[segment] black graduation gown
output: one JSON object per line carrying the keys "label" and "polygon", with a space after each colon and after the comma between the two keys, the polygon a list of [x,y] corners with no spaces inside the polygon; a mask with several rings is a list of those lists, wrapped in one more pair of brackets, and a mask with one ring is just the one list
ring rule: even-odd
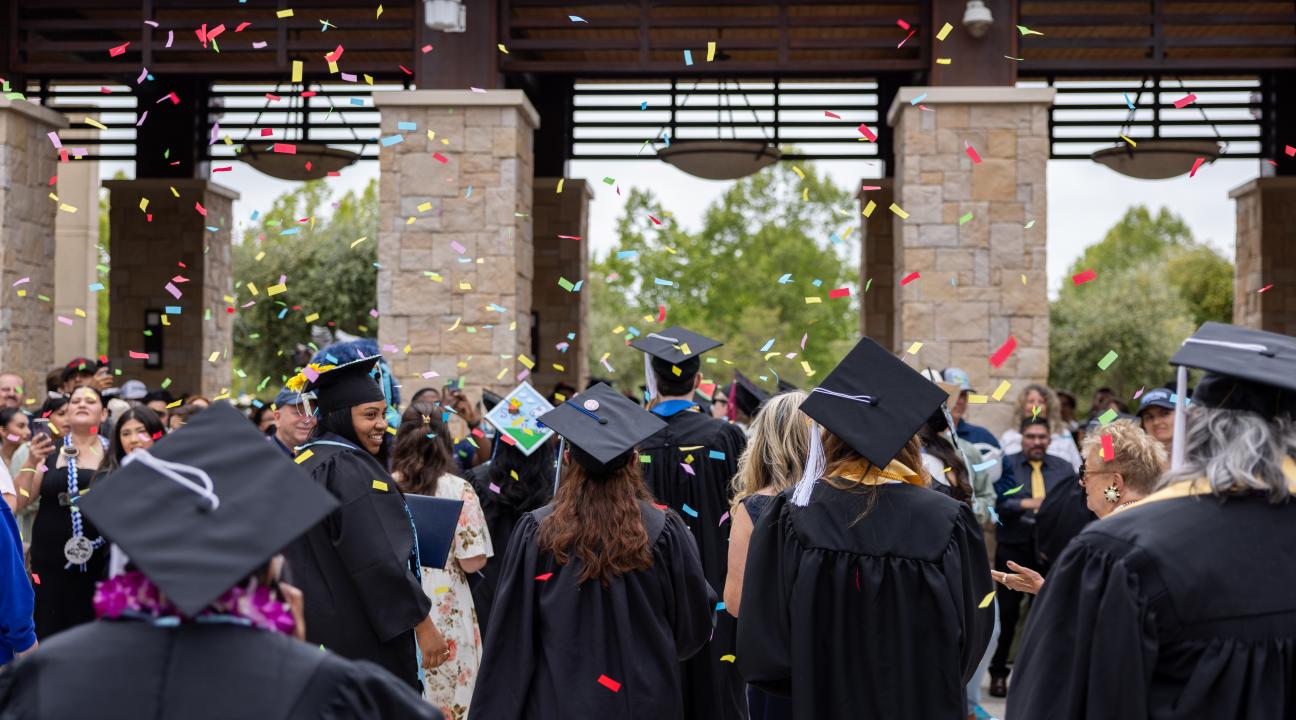
{"label": "black graduation gown", "polygon": [[[491,481],[490,462],[472,468],[468,477],[479,498],[492,544],[498,548],[507,548],[513,531],[524,514],[544,506],[552,497],[551,486],[532,496],[521,499],[521,504],[516,504],[490,488]],[[504,557],[501,551],[486,559],[486,564],[479,572],[469,577],[469,581],[481,636],[486,636]]]}
{"label": "black graduation gown", "polygon": [[0,674],[0,720],[66,720],[74,717],[101,720],[137,720],[145,718],[296,720],[398,718],[423,719],[441,718],[439,711],[390,674],[370,663],[349,661],[281,634],[230,624],[184,624],[170,629],[136,621],[99,621],[77,627],[41,643],[39,650]]}
{"label": "black graduation gown", "polygon": [[751,538],[739,617],[737,665],[748,682],[769,692],[791,696],[795,717],[801,720],[876,718],[951,720],[967,718],[965,686],[983,656],[993,628],[993,605],[978,607],[991,591],[989,564],[979,524],[969,506],[926,488],[901,483],[876,486],[876,506],[863,518],[868,498],[862,489],[841,490],[820,481],[805,508],[790,504],[790,489],[763,512]]}
{"label": "black graduation gown", "polygon": [[[713,588],[722,589],[726,580],[730,519],[728,515],[732,497],[731,480],[736,473],[738,460],[746,445],[746,437],[740,427],[699,412],[682,411],[664,419],[669,425],[638,445],[641,454],[652,460],[641,465],[648,488],[659,502],[679,513],[695,538],[707,581]],[[744,684],[733,663],[722,659],[735,654],[736,620],[721,610],[717,615],[714,634],[706,648],[686,663],[684,670],[685,717],[709,720],[744,720],[748,717]],[[692,475],[681,467],[690,455]],[[711,451],[723,454],[723,458],[712,459]]]}
{"label": "black graduation gown", "polygon": [[388,473],[367,452],[324,444],[311,445],[312,456],[301,464],[313,478],[338,499],[341,506],[284,550],[292,581],[304,594],[307,640],[352,659],[373,661],[418,689],[418,661],[413,628],[430,613],[431,605],[409,560],[414,544],[413,530],[402,495]]}
{"label": "black graduation gown", "polygon": [[[43,641],[56,633],[95,619],[92,601],[96,583],[106,577],[109,547],[106,542],[97,548],[85,566],[64,567],[68,564],[64,551],[65,544],[72,536],[72,522],[71,507],[60,502],[60,496],[67,495],[68,469],[63,467],[49,469],[43,477],[39,490],[41,502],[33,523],[30,553],[31,571],[40,581],[32,580],[35,597],[34,619],[38,638]],[[88,490],[107,474],[81,469],[78,473],[78,490]],[[85,537],[92,541],[101,536],[94,525],[82,514],[82,530]],[[50,466],[55,463],[51,454]]]}
{"label": "black graduation gown", "polygon": [[1171,718],[1261,720],[1296,717],[1296,517],[1296,501],[1273,506],[1261,495],[1233,496],[1223,502],[1211,496],[1184,496],[1182,483],[1090,525],[1072,541],[1055,564],[1028,618],[1008,700],[1009,719],[1161,720]]}
{"label": "black graduation gown", "polygon": [[495,604],[495,618],[487,634],[471,707],[475,720],[568,720],[576,718],[599,720],[657,720],[682,717],[680,661],[698,652],[711,632],[715,597],[703,576],[695,544],[678,515],[640,503],[651,549],[653,567],[618,576],[605,588],[596,580],[577,585],[582,565],[577,558],[562,566],[538,548],[539,523],[552,511],[552,505],[522,517],[506,551]]}
{"label": "black graduation gown", "polygon": [[1044,500],[1036,514],[1035,529],[1035,546],[1038,564],[1034,569],[1046,575],[1069,542],[1087,525],[1097,518],[1087,506],[1085,489],[1077,482],[1073,482],[1045,494]]}

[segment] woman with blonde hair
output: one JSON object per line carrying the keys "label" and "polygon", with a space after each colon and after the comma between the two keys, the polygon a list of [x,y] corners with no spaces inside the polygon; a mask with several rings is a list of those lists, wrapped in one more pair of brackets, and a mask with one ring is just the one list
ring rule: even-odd
{"label": "woman with blonde hair", "polygon": [[1041,384],[1031,384],[1024,387],[1017,400],[1014,425],[999,437],[1004,456],[1021,452],[1021,432],[1015,427],[1021,421],[1028,418],[1038,417],[1047,419],[1051,438],[1047,453],[1069,462],[1077,474],[1083,462],[1075,440],[1067,429],[1062,418],[1060,402],[1057,395],[1051,388]]}

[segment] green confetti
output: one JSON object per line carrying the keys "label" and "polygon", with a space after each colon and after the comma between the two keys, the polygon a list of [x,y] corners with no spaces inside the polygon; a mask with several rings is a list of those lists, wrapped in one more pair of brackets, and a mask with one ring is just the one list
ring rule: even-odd
{"label": "green confetti", "polygon": [[866,282],[865,290],[863,290],[867,293],[868,292],[870,287],[871,287],[872,278],[869,278]]}
{"label": "green confetti", "polygon": [[1017,25],[1017,28],[1022,36],[1033,35],[1044,35],[1044,33],[1037,31],[1035,31],[1025,26]]}
{"label": "green confetti", "polygon": [[1005,497],[1006,496],[1015,494],[1023,490],[1024,486],[1023,485],[1019,485],[1004,492]]}
{"label": "green confetti", "polygon": [[1109,409],[1097,418],[1103,426],[1116,420],[1119,414],[1115,409]]}
{"label": "green confetti", "polygon": [[961,226],[973,219],[973,213],[970,211],[959,218],[958,224]]}
{"label": "green confetti", "polygon": [[610,186],[615,184],[615,179],[611,177],[604,177],[603,180],[604,183]]}
{"label": "green confetti", "polygon": [[1119,356],[1115,351],[1109,351],[1097,364],[1098,368],[1105,371],[1116,361]]}
{"label": "green confetti", "polygon": [[571,292],[574,288],[574,284],[564,278],[560,277],[558,281],[558,285],[566,291]]}
{"label": "green confetti", "polygon": [[162,381],[160,385],[161,389],[167,389],[172,383],[172,379],[168,377]]}
{"label": "green confetti", "polygon": [[641,463],[650,464],[652,460],[650,455],[642,454],[638,457]]}

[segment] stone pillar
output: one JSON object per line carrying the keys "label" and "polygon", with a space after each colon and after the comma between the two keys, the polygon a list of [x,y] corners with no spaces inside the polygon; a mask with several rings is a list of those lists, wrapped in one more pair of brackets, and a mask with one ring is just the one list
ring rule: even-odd
{"label": "stone pillar", "polygon": [[890,207],[893,201],[893,178],[863,180],[862,186],[880,187],[880,190],[861,190],[858,196],[862,213],[868,213],[861,219],[861,274],[859,287],[861,294],[861,332],[889,350],[898,351],[895,332],[896,312],[894,255],[895,238]]}
{"label": "stone pillar", "polygon": [[[1024,383],[1047,381],[1049,312],[1046,270],[1047,207],[1046,166],[1049,154],[1048,110],[1056,91],[1048,88],[978,87],[908,87],[900,90],[887,115],[895,137],[895,201],[908,217],[893,216],[896,239],[894,262],[900,308],[895,339],[898,349],[920,340],[918,366],[955,367],[966,369],[978,394],[990,395],[1005,379],[1014,386],[1003,402],[972,409],[972,419],[998,433],[1010,423],[1011,401]],[[1010,336],[1016,338],[1017,350],[997,369],[987,360]],[[922,277],[899,288],[899,279],[915,271]],[[976,163],[966,148],[970,145],[981,160]]]}
{"label": "stone pillar", "polygon": [[[534,280],[532,302],[533,317],[538,321],[539,357],[530,382],[546,396],[557,382],[563,382],[580,390],[584,389],[588,376],[585,333],[587,312],[587,289],[574,290],[574,286],[588,275],[588,208],[593,192],[584,179],[563,179],[563,193],[556,192],[560,178],[536,178],[534,184],[533,221],[534,237]],[[561,235],[581,237],[580,241],[558,237]],[[560,346],[566,342],[565,352]]]}
{"label": "stone pillar", "polygon": [[1231,191],[1229,196],[1236,200],[1236,235],[1235,296],[1232,321],[1239,325],[1290,335],[1296,335],[1296,245],[1292,228],[1296,226],[1296,177],[1259,177]]}
{"label": "stone pillar", "polygon": [[[66,127],[66,121],[60,114],[32,103],[0,97],[0,370],[21,375],[27,396],[38,401],[44,396],[44,376],[57,362],[53,351],[55,318],[52,302],[56,285],[55,260],[55,227],[61,204],[52,198],[50,180],[65,167],[58,163],[59,156],[47,134]],[[62,210],[65,215],[74,206],[77,214],[95,214],[97,207],[77,207],[70,204]]]}
{"label": "stone pillar", "polygon": [[[54,310],[56,317],[54,328],[54,356],[58,362],[65,362],[75,357],[96,357],[103,349],[98,348],[98,297],[89,287],[99,281],[97,273],[99,230],[99,165],[97,161],[74,160],[58,167],[57,193],[61,202],[80,208],[77,213],[59,212],[55,228],[55,270],[59,280],[54,289]],[[61,133],[63,142],[73,146],[91,142],[98,137],[99,130],[78,128]]]}
{"label": "stone pillar", "polygon": [[531,329],[533,264],[532,227],[533,133],[540,120],[521,90],[494,90],[487,93],[453,90],[374,93],[375,103],[382,111],[382,137],[401,136],[400,142],[383,142],[380,154],[380,207],[378,297],[380,346],[402,384],[436,385],[461,376],[472,391],[487,387],[503,394],[517,384],[519,375],[539,369]]}
{"label": "stone pillar", "polygon": [[[231,238],[232,206],[239,193],[204,179],[169,179],[115,180],[103,182],[110,193],[110,241],[112,254],[110,276],[109,357],[125,378],[138,378],[154,389],[170,379],[169,389],[174,395],[199,394],[214,398],[228,393],[232,375],[231,352],[233,319]],[[162,323],[150,339],[145,333],[153,316]],[[132,353],[151,352],[150,360],[131,358]],[[160,334],[160,355],[151,349]],[[178,298],[166,287],[170,285],[180,293]],[[147,209],[141,209],[142,200],[148,199]]]}

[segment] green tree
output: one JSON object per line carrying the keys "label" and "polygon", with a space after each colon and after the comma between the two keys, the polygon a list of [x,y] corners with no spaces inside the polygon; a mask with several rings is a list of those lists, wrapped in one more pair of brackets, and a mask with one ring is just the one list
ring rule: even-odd
{"label": "green tree", "polygon": [[[1124,217],[1074,263],[1072,274],[1093,268],[1098,278],[1079,287],[1066,280],[1051,308],[1050,380],[1053,385],[1070,390],[1083,402],[1099,387],[1108,386],[1128,400],[1138,388],[1162,385],[1171,375],[1168,358],[1202,321],[1231,321],[1233,294],[1233,265],[1210,247],[1195,241],[1183,220],[1163,208],[1155,216],[1142,206],[1130,208]],[[1109,350],[1120,356],[1106,371],[1096,366]]]}
{"label": "green tree", "polygon": [[[295,369],[290,358],[297,345],[311,347],[311,325],[327,325],[356,334],[375,336],[378,321],[369,314],[376,308],[376,253],[379,207],[376,181],[372,181],[361,193],[349,192],[334,204],[330,216],[320,216],[330,200],[330,191],[321,181],[313,181],[277,198],[269,211],[259,218],[260,225],[248,228],[233,252],[234,275],[240,304],[255,300],[255,306],[238,309],[233,333],[237,391],[256,391],[258,387],[276,388]],[[270,297],[268,289],[280,283],[281,276],[288,291]],[[258,289],[253,295],[249,282]],[[319,318],[307,321],[315,313]]]}
{"label": "green tree", "polygon": [[[708,379],[727,383],[735,367],[770,390],[778,377],[805,387],[820,380],[849,348],[858,331],[858,305],[854,296],[829,300],[828,291],[857,282],[856,264],[849,261],[844,238],[858,220],[850,195],[806,165],[801,178],[788,164],[779,164],[738,182],[706,210],[701,228],[693,233],[681,227],[647,190],[631,190],[619,223],[619,241],[606,258],[592,264],[587,291],[591,294],[589,367],[593,376],[610,377],[600,362],[606,352],[619,388],[631,392],[642,383],[642,355],[625,345],[636,333],[644,334],[677,324],[726,342],[726,347],[709,354],[702,371]],[[801,361],[808,362],[815,374],[808,379]],[[820,298],[820,303],[806,303],[806,297]],[[664,307],[665,322],[657,322]]]}

